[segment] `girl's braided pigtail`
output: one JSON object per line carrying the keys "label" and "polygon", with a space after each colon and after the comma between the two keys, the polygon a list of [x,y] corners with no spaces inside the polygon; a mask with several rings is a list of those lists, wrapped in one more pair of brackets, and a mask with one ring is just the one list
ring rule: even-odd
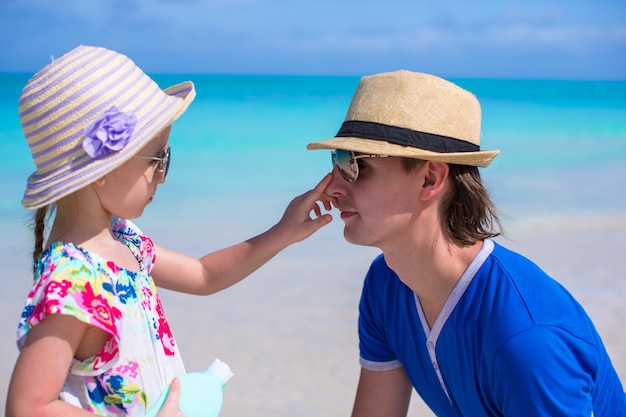
{"label": "girl's braided pigtail", "polygon": [[45,207],[38,208],[34,216],[34,229],[35,241],[33,253],[33,271],[36,271],[36,261],[43,251],[45,242],[45,231],[46,219],[48,212],[48,206],[43,206]]}

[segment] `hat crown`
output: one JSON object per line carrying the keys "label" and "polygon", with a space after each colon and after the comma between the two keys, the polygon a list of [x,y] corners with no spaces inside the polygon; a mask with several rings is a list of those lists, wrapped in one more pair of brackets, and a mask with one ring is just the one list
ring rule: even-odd
{"label": "hat crown", "polygon": [[[23,203],[28,208],[36,208],[50,203],[94,181],[132,157],[153,137],[180,115],[194,98],[195,92],[192,83],[182,83],[173,91],[163,90],[125,55],[104,48],[80,45],[49,64],[30,78],[23,90],[19,102],[19,114],[24,134],[31,151],[37,170],[29,179]],[[132,125],[126,133],[127,139],[113,151],[96,156],[90,156],[83,146],[86,128],[113,113],[125,120],[133,120]]]}
{"label": "hat crown", "polygon": [[452,83],[432,75],[402,70],[363,77],[357,88],[344,121],[366,121],[464,140],[476,145],[480,145],[481,113],[480,104],[474,95]]}
{"label": "hat crown", "polygon": [[481,132],[481,111],[480,104],[474,95],[450,82],[432,75],[400,70],[363,77],[357,87],[342,125],[334,138],[308,144],[306,149],[342,149],[355,152],[412,158],[483,167],[488,166],[498,154],[499,150],[482,150],[480,146]]}

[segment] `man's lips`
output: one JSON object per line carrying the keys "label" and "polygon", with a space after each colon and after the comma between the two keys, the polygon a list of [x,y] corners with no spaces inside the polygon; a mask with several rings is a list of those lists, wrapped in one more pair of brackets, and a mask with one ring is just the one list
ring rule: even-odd
{"label": "man's lips", "polygon": [[341,214],[341,219],[347,219],[352,217],[356,215],[357,213],[358,212],[348,211],[343,211],[342,209]]}
{"label": "man's lips", "polygon": [[351,209],[338,202],[338,203],[335,207],[340,211],[340,215],[341,219],[347,219],[352,217],[358,214],[358,212]]}

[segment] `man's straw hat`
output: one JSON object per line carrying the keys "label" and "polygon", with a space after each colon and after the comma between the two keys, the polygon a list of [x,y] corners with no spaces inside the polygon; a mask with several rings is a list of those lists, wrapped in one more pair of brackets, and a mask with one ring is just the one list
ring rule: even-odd
{"label": "man's straw hat", "polygon": [[499,150],[480,150],[481,107],[475,96],[452,83],[431,75],[402,70],[369,76],[362,78],[353,97],[342,127],[334,138],[309,144],[306,149],[342,149],[361,153],[413,158],[484,167],[488,166],[498,154]]}
{"label": "man's straw hat", "polygon": [[189,81],[163,90],[125,55],[102,48],[81,45],[52,62],[33,76],[24,87],[19,102],[19,113],[23,129],[37,169],[29,178],[22,203],[27,209],[34,209],[48,205],[95,181],[130,159],[156,135],[173,122],[184,112],[195,97],[194,85]]}

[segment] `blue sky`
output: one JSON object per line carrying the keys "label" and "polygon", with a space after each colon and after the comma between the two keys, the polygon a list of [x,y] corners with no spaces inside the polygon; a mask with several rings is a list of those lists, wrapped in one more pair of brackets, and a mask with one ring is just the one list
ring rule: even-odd
{"label": "blue sky", "polygon": [[451,77],[535,78],[554,79],[626,79],[626,0],[523,0],[509,1],[445,0],[431,1],[409,0],[319,0],[311,1],[289,0],[0,0],[0,72],[34,72],[50,61],[50,56],[58,56],[80,44],[104,46],[126,54],[147,72],[259,74],[301,74],[364,75],[401,68]]}

